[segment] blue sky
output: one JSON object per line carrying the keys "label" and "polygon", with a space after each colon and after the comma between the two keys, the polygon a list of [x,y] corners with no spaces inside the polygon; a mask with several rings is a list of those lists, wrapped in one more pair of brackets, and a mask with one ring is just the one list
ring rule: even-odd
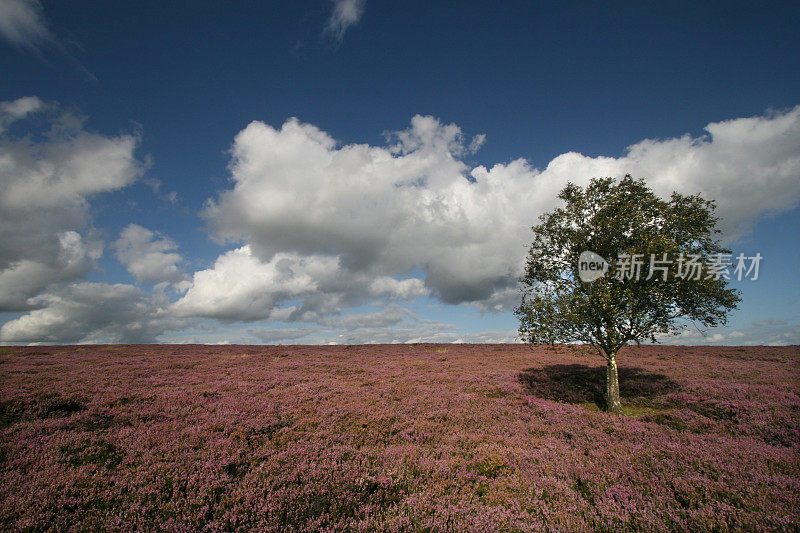
{"label": "blue sky", "polygon": [[800,7],[795,3],[655,3],[413,2],[341,1],[208,3],[184,2],[43,2],[0,0],[0,279],[0,343],[157,342],[314,343],[512,341],[516,335],[517,280],[536,216],[557,206],[555,194],[569,180],[585,185],[593,176],[642,176],[659,194],[699,192],[718,201],[723,238],[734,252],[762,253],[760,278],[734,283],[744,296],[728,327],[700,333],[692,329],[673,343],[800,344],[797,234],[800,227]]}

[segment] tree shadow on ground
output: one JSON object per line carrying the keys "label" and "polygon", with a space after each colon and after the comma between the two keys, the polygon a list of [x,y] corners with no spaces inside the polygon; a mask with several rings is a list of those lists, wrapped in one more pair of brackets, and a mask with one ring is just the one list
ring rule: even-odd
{"label": "tree shadow on ground", "polygon": [[[527,369],[519,374],[519,379],[529,393],[541,398],[553,401],[575,404],[593,402],[601,409],[605,409],[606,367],[594,367],[578,364],[557,364]],[[620,395],[622,400],[637,398],[651,398],[679,390],[679,384],[664,375],[648,372],[642,368],[619,368]]]}

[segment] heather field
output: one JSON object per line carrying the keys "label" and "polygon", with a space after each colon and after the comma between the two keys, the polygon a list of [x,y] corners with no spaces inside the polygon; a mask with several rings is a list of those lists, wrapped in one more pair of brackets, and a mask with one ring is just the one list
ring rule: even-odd
{"label": "heather field", "polygon": [[0,523],[3,530],[194,530],[619,531],[800,530],[800,348],[630,347],[619,355],[624,417],[601,413],[602,359],[516,345],[394,345],[325,347],[321,346],[105,346],[0,348]]}

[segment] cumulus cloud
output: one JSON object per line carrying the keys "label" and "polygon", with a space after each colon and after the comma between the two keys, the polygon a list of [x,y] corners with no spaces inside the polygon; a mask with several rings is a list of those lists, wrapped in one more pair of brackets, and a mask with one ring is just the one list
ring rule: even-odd
{"label": "cumulus cloud", "polygon": [[36,51],[41,44],[52,41],[53,37],[45,21],[41,4],[36,0],[0,0],[0,36],[14,46],[32,51]]}
{"label": "cumulus cloud", "polygon": [[64,282],[84,275],[101,252],[101,243],[91,235],[91,221],[89,215],[89,200],[97,194],[121,189],[134,181],[142,173],[142,166],[134,156],[139,137],[132,135],[106,136],[86,131],[81,120],[68,114],[59,113],[57,107],[44,105],[37,97],[27,97],[11,102],[0,103],[0,123],[21,120],[36,112],[45,112],[44,123],[37,122],[38,128],[26,128],[27,123],[21,123],[23,132],[18,136],[0,130],[0,284],[9,290],[0,300],[0,310],[17,310],[29,305],[25,302],[50,282]]}
{"label": "cumulus cloud", "polygon": [[0,341],[12,343],[154,343],[158,336],[171,329],[182,327],[184,323],[170,316],[165,310],[167,302],[160,297],[150,295],[131,285],[94,283],[75,283],[55,291],[50,291],[33,298],[33,304],[40,308],[4,324],[0,330]]}
{"label": "cumulus cloud", "polygon": [[[414,117],[412,128],[396,135],[396,143],[387,148],[353,144],[339,148],[331,137],[313,126],[290,119],[279,131],[256,121],[239,133],[234,144],[232,169],[235,187],[210,204],[205,213],[221,237],[245,238],[257,256],[267,260],[280,251],[303,255],[324,254],[340,257],[343,270],[377,276],[405,275],[418,266],[427,271],[426,288],[435,290],[447,301],[477,300],[490,295],[493,286],[500,285],[517,269],[506,266],[508,251],[501,246],[513,217],[501,212],[493,228],[483,225],[491,203],[492,184],[479,186],[484,197],[473,194],[473,184],[466,177],[467,167],[453,154],[463,149],[460,129],[453,125],[441,125],[433,117]],[[519,234],[525,229],[513,228]]]}
{"label": "cumulus cloud", "polygon": [[[193,316],[232,322],[280,321],[300,324],[291,330],[251,328],[247,334],[266,342],[306,338],[324,342],[515,342],[516,332],[463,333],[449,325],[420,319],[395,303],[428,295],[448,304],[471,303],[486,311],[506,311],[518,302],[517,281],[530,240],[530,225],[558,204],[557,193],[569,180],[583,186],[594,176],[643,176],[659,194],[699,192],[717,201],[727,242],[746,234],[759,217],[795,207],[800,199],[800,107],[779,113],[709,124],[706,136],[640,141],[618,158],[561,154],[540,171],[523,159],[490,166],[470,167],[462,160],[485,141],[480,135],[469,140],[455,124],[443,124],[433,117],[415,116],[407,129],[390,135],[385,146],[342,144],[317,127],[292,119],[278,128],[254,121],[236,136],[231,152],[232,187],[208,202],[204,212],[215,237],[240,243],[237,248],[220,255],[211,267],[193,274],[184,294],[173,304],[127,285],[62,284],[83,275],[99,255],[98,244],[80,231],[88,227],[88,202],[92,195],[126,186],[142,171],[133,154],[138,139],[131,136],[107,137],[86,132],[81,125],[63,119],[44,136],[2,137],[0,207],[0,302],[7,310],[34,309],[28,314],[5,324],[0,332],[3,342],[151,341]],[[114,245],[119,259],[138,281],[181,283],[181,257],[172,241],[138,225],[129,225]],[[754,326],[753,336],[760,327],[765,342],[786,343],[796,339],[796,326]],[[722,343],[743,339],[734,332],[713,331],[703,342]],[[23,117],[39,110],[34,101],[0,109]],[[384,308],[374,313],[342,314],[349,308],[376,303]]]}
{"label": "cumulus cloud", "polygon": [[344,308],[360,304],[370,299],[385,297],[402,299],[416,296],[422,285],[421,280],[409,279],[400,281],[383,277],[375,278],[343,269],[337,257],[320,254],[303,256],[292,252],[275,254],[268,260],[262,260],[253,253],[251,246],[247,245],[219,256],[212,268],[194,273],[191,285],[185,295],[174,304],[173,309],[177,315],[213,318],[230,321],[253,321],[266,319],[289,321],[316,321],[323,317],[341,312]]}
{"label": "cumulus cloud", "polygon": [[[493,166],[468,167],[460,158],[485,141],[480,135],[468,143],[458,126],[423,116],[414,116],[408,129],[393,134],[385,147],[356,144],[342,145],[315,126],[291,119],[278,128],[254,121],[236,136],[232,149],[231,172],[234,186],[209,203],[204,213],[217,237],[245,241],[249,263],[266,265],[282,259],[318,261],[319,256],[338,266],[309,273],[304,283],[320,299],[331,296],[322,282],[333,271],[347,280],[358,279],[350,288],[363,292],[363,278],[372,279],[367,287],[389,286],[413,272],[424,272],[424,288],[418,280],[407,283],[412,295],[429,293],[446,303],[473,302],[485,310],[506,311],[517,301],[516,285],[530,238],[530,226],[558,204],[557,193],[569,181],[585,186],[592,177],[633,175],[646,178],[651,187],[666,197],[674,190],[716,199],[726,242],[744,236],[761,215],[792,209],[800,198],[800,110],[799,106],[785,112],[708,124],[705,136],[642,141],[629,147],[623,157],[590,157],[574,152],[559,155],[541,171],[522,158]],[[222,273],[215,267],[221,285],[223,278],[242,278],[235,268]],[[207,300],[205,315],[214,316],[217,305]],[[340,305],[348,295],[338,292],[335,298]]]}
{"label": "cumulus cloud", "polygon": [[280,254],[265,262],[260,260],[251,253],[248,245],[221,255],[216,261],[213,268],[194,273],[192,285],[187,292],[174,306],[175,313],[184,316],[196,316],[232,320],[252,321],[270,318],[279,303],[315,292],[319,282],[326,277],[326,273],[337,268],[337,260],[331,257],[317,256],[302,258],[293,254]]}
{"label": "cumulus cloud", "polygon": [[425,288],[423,280],[412,278],[400,280],[387,276],[381,276],[375,278],[371,283],[369,287],[369,295],[377,297],[382,296],[386,296],[393,299],[412,300],[418,297],[427,295],[429,291]]}
{"label": "cumulus cloud", "polygon": [[116,251],[116,257],[127,269],[137,282],[152,283],[167,282],[178,285],[187,278],[179,266],[183,261],[182,256],[175,252],[177,244],[165,237],[157,236],[154,232],[136,224],[129,224],[121,233],[119,239],[112,244]]}
{"label": "cumulus cloud", "polygon": [[721,226],[726,241],[732,242],[748,233],[756,221],[765,214],[781,213],[795,207],[800,199],[800,105],[788,111],[756,117],[734,119],[706,125],[707,135],[696,139],[686,135],[678,139],[656,140],[645,140],[630,147],[627,156],[617,161],[628,166],[632,174],[647,177],[650,185],[664,197],[674,190],[686,193],[700,192],[706,197],[716,200],[722,221]]}
{"label": "cumulus cloud", "polygon": [[334,36],[338,41],[342,40],[346,31],[351,27],[357,24],[363,14],[366,0],[333,0],[333,8],[326,25],[326,31]]}
{"label": "cumulus cloud", "polygon": [[96,240],[85,241],[76,231],[66,231],[58,236],[60,249],[53,262],[41,262],[24,259],[15,263],[8,268],[0,272],[0,309],[8,311],[17,311],[29,309],[33,304],[28,299],[53,284],[75,280],[83,276],[91,269],[102,254],[102,244]]}

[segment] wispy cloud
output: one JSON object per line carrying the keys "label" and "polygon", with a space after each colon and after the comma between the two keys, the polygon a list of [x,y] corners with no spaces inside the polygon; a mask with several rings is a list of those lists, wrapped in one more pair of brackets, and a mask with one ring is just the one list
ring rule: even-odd
{"label": "wispy cloud", "polygon": [[[48,22],[41,4],[38,0],[0,0],[0,37],[16,48],[29,52],[44,60],[45,51],[53,52],[58,56],[69,63],[78,71],[84,75],[88,81],[95,83],[99,80],[68,49],[49,28]],[[80,46],[73,42],[69,42],[74,46]]]}
{"label": "wispy cloud", "polygon": [[14,122],[24,118],[28,115],[41,110],[44,106],[43,102],[38,97],[32,96],[30,97],[23,97],[13,101],[5,102],[0,102],[0,134],[2,134],[8,126]]}
{"label": "wispy cloud", "polygon": [[332,34],[336,40],[341,41],[348,29],[358,23],[364,11],[366,0],[333,0],[334,6],[330,17],[326,26],[326,32]]}
{"label": "wispy cloud", "polygon": [[693,328],[688,328],[676,336],[666,336],[659,338],[659,342],[664,344],[687,345],[747,345],[778,346],[797,345],[800,341],[800,324],[781,320],[766,320],[768,321],[753,322],[752,327],[733,328],[729,327],[721,327],[705,329]]}
{"label": "wispy cloud", "polygon": [[751,324],[754,326],[782,326],[788,323],[784,320],[764,320],[762,321],[756,321]]}
{"label": "wispy cloud", "polygon": [[0,36],[14,46],[38,53],[41,45],[54,41],[54,37],[48,28],[44,16],[41,4],[36,0],[0,0]]}

